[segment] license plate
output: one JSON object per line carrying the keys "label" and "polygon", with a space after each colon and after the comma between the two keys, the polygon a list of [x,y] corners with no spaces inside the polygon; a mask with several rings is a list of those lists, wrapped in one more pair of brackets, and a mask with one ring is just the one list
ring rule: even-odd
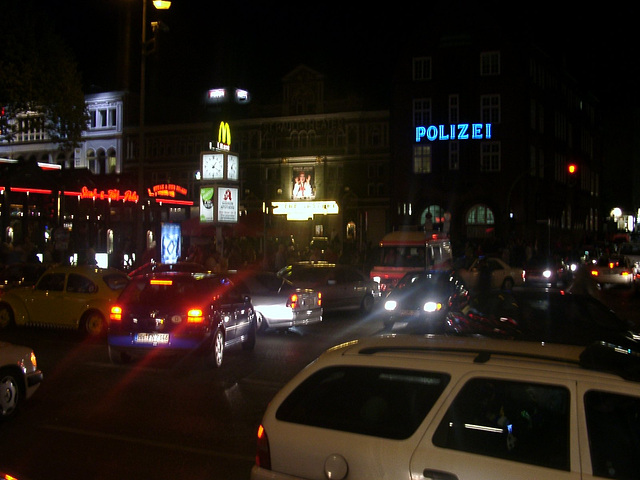
{"label": "license plate", "polygon": [[169,334],[165,333],[140,333],[135,335],[134,343],[155,344],[169,344]]}

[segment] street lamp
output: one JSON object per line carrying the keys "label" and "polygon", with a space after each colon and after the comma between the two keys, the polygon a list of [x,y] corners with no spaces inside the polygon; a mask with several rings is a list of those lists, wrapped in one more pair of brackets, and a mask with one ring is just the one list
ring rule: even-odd
{"label": "street lamp", "polygon": [[[153,50],[149,50],[149,46],[154,44],[156,31],[154,27],[154,37],[147,41],[147,0],[142,0],[143,5],[142,16],[141,43],[141,63],[139,119],[139,141],[138,164],[138,193],[141,203],[144,190],[144,166],[146,153],[144,132],[145,122],[146,70],[146,58]],[[137,214],[138,215],[137,238],[136,245],[141,254],[146,249],[144,231],[144,204],[142,202]],[[153,0],[154,7],[159,10],[165,10],[169,9],[171,5],[171,1],[165,0]]]}

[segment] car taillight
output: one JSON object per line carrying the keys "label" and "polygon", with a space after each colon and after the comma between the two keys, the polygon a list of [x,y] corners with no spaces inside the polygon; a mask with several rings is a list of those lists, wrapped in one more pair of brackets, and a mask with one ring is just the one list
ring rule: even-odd
{"label": "car taillight", "polygon": [[297,307],[298,301],[298,295],[294,293],[295,294],[290,295],[290,296],[287,302],[287,306],[292,307],[290,308],[295,309]]}
{"label": "car taillight", "polygon": [[258,467],[268,470],[271,470],[270,453],[268,438],[265,430],[262,424],[258,427],[257,438],[257,445],[256,456],[255,460]]}
{"label": "car taillight", "polygon": [[122,308],[119,306],[112,306],[111,310],[110,311],[110,321],[118,321],[118,322],[122,320]]}
{"label": "car taillight", "polygon": [[187,323],[202,323],[204,322],[204,318],[203,313],[201,309],[190,309],[187,313]]}
{"label": "car taillight", "polygon": [[592,276],[597,277],[599,274],[600,273],[596,270],[592,270],[591,273]]}
{"label": "car taillight", "polygon": [[321,292],[318,292],[318,306],[321,306],[322,304],[322,296]]}

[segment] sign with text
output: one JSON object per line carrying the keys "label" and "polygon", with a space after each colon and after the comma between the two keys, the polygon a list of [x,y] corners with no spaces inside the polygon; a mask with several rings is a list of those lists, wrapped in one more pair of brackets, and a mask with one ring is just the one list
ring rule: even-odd
{"label": "sign with text", "polygon": [[468,140],[474,140],[491,139],[492,132],[491,131],[492,124],[473,123],[475,124],[462,124],[442,125],[420,126],[416,127],[416,142],[420,142],[424,139],[429,141]]}

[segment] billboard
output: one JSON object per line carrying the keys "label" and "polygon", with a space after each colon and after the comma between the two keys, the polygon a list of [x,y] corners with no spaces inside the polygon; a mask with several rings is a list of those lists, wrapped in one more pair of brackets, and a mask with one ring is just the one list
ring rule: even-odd
{"label": "billboard", "polygon": [[172,223],[161,223],[161,263],[172,264],[177,262],[181,253],[181,229],[180,224]]}
{"label": "billboard", "polygon": [[316,191],[314,171],[314,167],[308,167],[295,167],[293,171],[293,176],[291,184],[291,200],[310,200],[315,199]]}

